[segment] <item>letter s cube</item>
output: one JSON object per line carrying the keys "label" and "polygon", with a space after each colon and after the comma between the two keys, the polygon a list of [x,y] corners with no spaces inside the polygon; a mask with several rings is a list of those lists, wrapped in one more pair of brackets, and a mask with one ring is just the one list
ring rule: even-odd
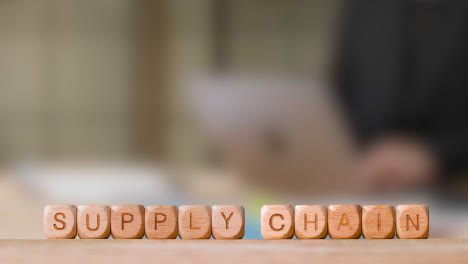
{"label": "letter s cube", "polygon": [[77,233],[77,210],[76,206],[72,205],[48,205],[44,208],[43,225],[44,235],[50,239],[72,239],[76,237]]}

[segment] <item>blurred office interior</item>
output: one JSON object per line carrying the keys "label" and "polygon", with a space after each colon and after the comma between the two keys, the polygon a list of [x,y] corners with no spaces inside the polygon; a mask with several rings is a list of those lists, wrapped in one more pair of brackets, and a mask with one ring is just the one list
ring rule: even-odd
{"label": "blurred office interior", "polygon": [[466,237],[468,229],[464,222],[466,204],[462,198],[467,186],[458,182],[448,193],[437,188],[376,192],[359,177],[350,126],[330,88],[329,77],[336,58],[338,38],[345,1],[335,0],[293,1],[259,0],[201,0],[141,1],[121,0],[26,0],[16,1],[2,0],[0,4],[0,176],[0,203],[4,216],[0,222],[0,238],[42,238],[42,209],[45,204],[240,204],[246,207],[247,229],[246,238],[260,238],[259,221],[260,206],[264,204],[329,204],[338,203],[377,204],[428,203],[431,207],[431,237]]}

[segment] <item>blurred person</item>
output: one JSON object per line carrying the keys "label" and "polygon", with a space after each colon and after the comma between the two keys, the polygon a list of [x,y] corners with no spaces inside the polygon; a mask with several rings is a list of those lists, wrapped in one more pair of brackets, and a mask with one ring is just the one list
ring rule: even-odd
{"label": "blurred person", "polygon": [[452,180],[467,170],[468,164],[468,69],[468,1],[458,0],[445,1],[439,0],[396,0],[390,1],[352,0],[346,2],[344,20],[339,48],[336,81],[338,95],[350,120],[362,150],[360,166],[367,182],[374,187],[398,189],[431,185]]}

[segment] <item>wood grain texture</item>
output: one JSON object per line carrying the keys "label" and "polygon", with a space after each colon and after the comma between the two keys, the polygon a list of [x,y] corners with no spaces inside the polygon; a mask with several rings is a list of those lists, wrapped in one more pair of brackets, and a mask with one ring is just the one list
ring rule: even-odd
{"label": "wood grain texture", "polygon": [[396,210],[397,212],[397,236],[402,239],[424,239],[428,238],[429,234],[429,208],[425,205],[398,205]]}
{"label": "wood grain texture", "polygon": [[0,240],[0,258],[2,263],[43,264],[77,264],[88,263],[111,264],[136,263],[141,264],[166,263],[201,263],[205,264],[218,263],[228,264],[273,263],[304,263],[351,264],[376,263],[380,264],[407,263],[435,264],[446,263],[465,263],[468,258],[468,240],[440,240],[436,239],[416,240],[383,239],[379,240],[338,240],[330,239],[308,240],[298,239],[276,240],[187,240],[87,240],[45,240]]}
{"label": "wood grain texture", "polygon": [[182,239],[209,239],[211,236],[212,225],[211,224],[211,207],[206,205],[183,205],[179,207],[179,237]]}
{"label": "wood grain texture", "polygon": [[355,239],[361,237],[361,206],[357,205],[330,205],[328,211],[328,231],[331,238],[338,239]]}
{"label": "wood grain texture", "polygon": [[261,210],[261,234],[264,239],[291,239],[294,235],[294,209],[292,205],[264,205]]}
{"label": "wood grain texture", "polygon": [[114,239],[139,239],[143,237],[145,232],[144,225],[144,218],[145,210],[143,206],[139,205],[115,205],[111,207],[111,233]]}
{"label": "wood grain texture", "polygon": [[76,206],[72,205],[48,205],[44,207],[43,224],[43,229],[45,237],[52,239],[72,239],[76,237],[77,231],[76,216],[77,218],[77,210]]}
{"label": "wood grain texture", "polygon": [[328,211],[327,207],[318,205],[297,205],[295,208],[295,234],[298,239],[321,239],[326,237],[328,233]]}
{"label": "wood grain texture", "polygon": [[78,207],[77,226],[78,230],[78,234],[81,239],[105,239],[110,236],[111,224],[111,215],[109,206],[97,205],[82,205]]}
{"label": "wood grain texture", "polygon": [[212,209],[212,234],[215,239],[239,239],[243,238],[245,231],[245,215],[243,206],[229,205],[215,205]]}
{"label": "wood grain texture", "polygon": [[145,209],[145,234],[148,239],[176,239],[178,232],[178,210],[176,206],[154,205],[156,206],[147,206]]}
{"label": "wood grain texture", "polygon": [[385,205],[367,205],[362,208],[362,233],[365,239],[392,239],[395,235],[395,210],[393,206]]}

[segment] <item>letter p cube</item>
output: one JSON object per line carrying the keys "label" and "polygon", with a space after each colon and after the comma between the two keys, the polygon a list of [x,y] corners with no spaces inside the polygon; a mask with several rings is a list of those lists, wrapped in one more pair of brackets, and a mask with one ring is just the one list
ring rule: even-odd
{"label": "letter p cube", "polygon": [[144,228],[144,224],[145,210],[143,206],[139,205],[115,205],[111,207],[111,233],[114,238],[119,239],[139,239],[143,237],[145,232]]}
{"label": "letter p cube", "polygon": [[169,206],[157,205],[155,206],[150,206],[146,207],[145,212],[145,234],[148,239],[176,239],[178,232],[178,210],[176,206]]}

